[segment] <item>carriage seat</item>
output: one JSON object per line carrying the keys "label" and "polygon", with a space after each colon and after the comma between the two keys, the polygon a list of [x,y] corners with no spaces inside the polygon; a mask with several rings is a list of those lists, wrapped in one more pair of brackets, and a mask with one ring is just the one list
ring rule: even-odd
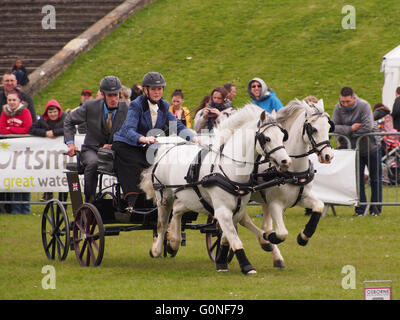
{"label": "carriage seat", "polygon": [[114,167],[115,151],[114,151],[110,149],[99,149],[97,153],[98,157],[98,169],[97,171],[102,174],[108,174],[106,175],[116,176],[115,168]]}

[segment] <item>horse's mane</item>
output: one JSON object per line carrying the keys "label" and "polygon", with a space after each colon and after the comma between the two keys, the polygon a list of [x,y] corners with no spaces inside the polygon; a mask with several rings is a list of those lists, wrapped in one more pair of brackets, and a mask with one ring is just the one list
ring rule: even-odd
{"label": "horse's mane", "polygon": [[[261,108],[256,105],[252,104],[248,104],[241,108],[235,112],[229,117],[221,121],[214,129],[215,136],[214,139],[214,145],[219,146],[226,142],[233,134],[235,130],[252,121],[260,120],[260,116],[263,111]],[[266,114],[267,121],[271,121],[275,120],[270,114]]]}
{"label": "horse's mane", "polygon": [[307,106],[304,102],[297,99],[295,99],[291,101],[283,108],[282,108],[277,112],[276,119],[287,131],[293,124],[293,123],[297,118],[299,114],[299,113],[303,112],[307,110]]}

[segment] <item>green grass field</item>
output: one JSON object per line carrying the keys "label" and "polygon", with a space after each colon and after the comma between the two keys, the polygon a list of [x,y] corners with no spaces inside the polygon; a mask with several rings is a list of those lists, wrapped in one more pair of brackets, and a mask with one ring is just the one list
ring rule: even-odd
{"label": "green grass field", "polygon": [[397,32],[400,26],[400,21],[397,14],[400,4],[397,0],[378,1],[372,0],[355,0],[350,3],[356,8],[356,29],[342,29],[342,20],[345,16],[341,11],[348,1],[327,0],[318,2],[313,0],[276,0],[270,1],[250,0],[158,0],[131,17],[109,36],[99,43],[89,52],[79,57],[65,72],[34,98],[38,113],[43,111],[48,99],[58,99],[64,108],[75,108],[80,103],[80,93],[84,87],[97,91],[101,77],[112,74],[117,76],[129,87],[135,82],[140,82],[144,74],[150,71],[159,71],[165,76],[167,85],[164,97],[168,100],[174,89],[181,88],[185,94],[185,105],[193,109],[215,86],[234,81],[238,88],[238,95],[234,105],[243,106],[249,99],[246,89],[247,81],[256,76],[263,78],[285,104],[295,97],[301,98],[312,94],[324,99],[327,112],[331,113],[336,102],[341,88],[346,85],[353,87],[359,96],[369,101],[372,106],[381,100],[381,92],[384,76],[379,70],[383,55],[398,45]]}
{"label": "green grass field", "polygon": [[[399,238],[398,227],[400,221],[399,208],[386,207],[381,217],[354,217],[351,208],[337,207],[338,216],[328,215],[320,221],[317,232],[306,247],[297,246],[296,235],[308,220],[300,208],[290,209],[285,213],[285,222],[289,231],[289,238],[279,246],[287,267],[283,270],[273,268],[270,254],[261,250],[254,236],[245,229],[239,226],[239,232],[249,259],[259,272],[256,276],[247,277],[242,275],[236,259],[231,262],[229,272],[223,274],[215,272],[215,266],[209,259],[206,251],[204,234],[194,230],[187,230],[187,246],[182,247],[175,258],[151,259],[148,253],[152,243],[152,231],[136,231],[122,234],[117,237],[106,237],[105,252],[102,264],[98,267],[80,267],[72,250],[64,262],[47,260],[41,242],[41,211],[43,207],[37,206],[30,216],[0,214],[0,299],[123,299],[202,300],[315,299],[352,299],[363,300],[363,280],[393,280],[394,299],[398,299],[400,276],[398,265],[400,254],[398,248]],[[355,266],[356,274],[356,289],[342,289],[342,268],[347,265]],[[42,267],[52,265],[56,271],[56,289],[43,290],[42,285]],[[260,212],[258,207],[250,207],[249,212],[259,226],[262,219],[254,217]],[[201,216],[196,223],[203,223],[205,216]]]}

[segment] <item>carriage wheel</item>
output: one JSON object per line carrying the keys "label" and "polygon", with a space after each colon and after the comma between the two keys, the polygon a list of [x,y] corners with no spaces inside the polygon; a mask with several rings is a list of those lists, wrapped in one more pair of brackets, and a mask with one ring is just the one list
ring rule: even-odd
{"label": "carriage wheel", "polygon": [[[209,216],[207,220],[207,224],[215,223],[216,228],[215,231],[209,232],[206,233],[206,245],[208,254],[211,260],[211,261],[215,262],[216,256],[218,256],[221,244],[220,243],[222,235],[222,231],[214,217],[210,216]],[[231,262],[233,258],[234,254],[233,250],[231,249],[230,248],[228,255],[228,262]]]}
{"label": "carriage wheel", "polygon": [[104,229],[101,217],[96,207],[89,203],[84,203],[77,211],[75,215],[75,220],[73,230],[74,249],[78,260],[82,266],[90,266],[91,263],[94,267],[100,265],[103,257],[105,241],[104,236]]}
{"label": "carriage wheel", "polygon": [[55,198],[47,203],[42,216],[42,226],[41,230],[42,234],[42,241],[45,253],[48,259],[54,260],[57,253],[57,258],[61,261],[65,260],[68,254],[70,245],[70,229],[68,216],[64,207],[60,201]]}

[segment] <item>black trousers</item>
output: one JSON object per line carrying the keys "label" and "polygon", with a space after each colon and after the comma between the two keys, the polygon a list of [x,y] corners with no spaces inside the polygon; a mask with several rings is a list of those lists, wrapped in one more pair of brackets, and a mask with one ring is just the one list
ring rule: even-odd
{"label": "black trousers", "polygon": [[84,182],[85,180],[84,187],[85,201],[87,202],[95,197],[98,180],[97,166],[98,160],[97,152],[94,150],[82,147],[81,160],[84,166]]}
{"label": "black trousers", "polygon": [[114,165],[115,170],[117,174],[117,178],[121,186],[122,190],[125,195],[131,192],[137,193],[141,193],[143,192],[139,187],[141,176],[142,171],[147,168],[151,165],[146,158],[147,148],[142,147],[138,147],[132,146],[123,142],[118,141],[113,143],[112,148],[116,153]]}

